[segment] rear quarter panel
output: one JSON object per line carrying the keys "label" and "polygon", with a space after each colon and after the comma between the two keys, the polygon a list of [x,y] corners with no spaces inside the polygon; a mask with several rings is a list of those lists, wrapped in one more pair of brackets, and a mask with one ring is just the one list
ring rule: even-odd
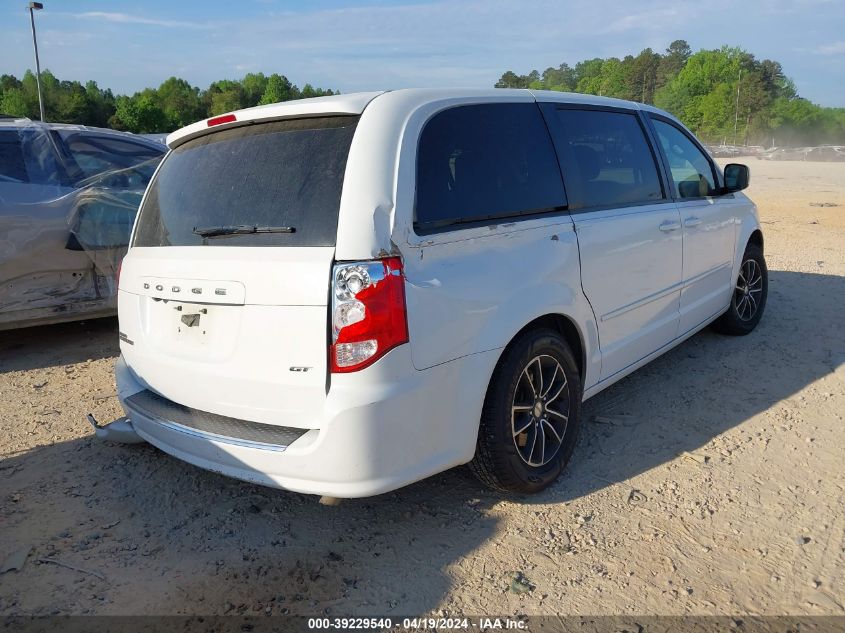
{"label": "rear quarter panel", "polygon": [[599,358],[594,319],[580,288],[579,261],[577,238],[568,215],[544,220],[485,227],[487,235],[461,236],[464,231],[441,235],[436,242],[409,247],[405,258],[406,294],[413,365],[420,370],[468,355],[504,347],[526,324],[546,314],[562,314],[574,321],[587,351],[586,385],[598,379]]}

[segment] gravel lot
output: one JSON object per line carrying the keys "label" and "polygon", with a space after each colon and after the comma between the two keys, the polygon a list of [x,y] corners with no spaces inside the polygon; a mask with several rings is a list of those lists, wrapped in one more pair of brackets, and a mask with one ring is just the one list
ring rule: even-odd
{"label": "gravel lot", "polygon": [[0,333],[0,561],[21,550],[30,552],[22,569],[0,575],[0,614],[222,614],[226,613],[365,614],[845,614],[845,164],[766,162],[751,159],[752,195],[761,208],[770,273],[770,300],[760,328],[747,338],[725,338],[706,330],[585,404],[583,435],[566,475],[552,488],[530,499],[507,498],[486,491],[462,468],[389,494],[323,508],[311,497],[258,487],[195,469],[149,447],[108,445],[93,439],[86,412],[108,421],[121,414],[111,372],[118,350],[115,319]]}

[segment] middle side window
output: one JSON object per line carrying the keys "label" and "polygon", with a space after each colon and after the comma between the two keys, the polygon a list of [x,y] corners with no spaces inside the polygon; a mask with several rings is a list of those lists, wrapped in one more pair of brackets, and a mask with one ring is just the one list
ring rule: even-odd
{"label": "middle side window", "polygon": [[655,158],[649,146],[637,116],[631,113],[597,110],[558,109],[557,114],[560,125],[557,134],[564,136],[556,140],[564,152],[562,157],[564,178],[569,196],[571,209],[601,207],[658,202],[664,198]]}

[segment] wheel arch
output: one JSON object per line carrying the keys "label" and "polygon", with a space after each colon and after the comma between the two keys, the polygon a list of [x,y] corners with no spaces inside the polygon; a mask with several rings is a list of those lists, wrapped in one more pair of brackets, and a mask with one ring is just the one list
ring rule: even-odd
{"label": "wheel arch", "polygon": [[579,375],[583,386],[587,363],[587,357],[583,334],[573,318],[560,313],[550,313],[538,317],[529,322],[513,335],[501,352],[498,363],[516,339],[526,332],[531,330],[547,328],[558,332],[568,344],[578,365]]}
{"label": "wheel arch", "polygon": [[[569,346],[580,374],[587,365],[584,337],[575,319],[560,313],[548,313],[534,318],[517,331],[500,351],[487,388],[473,459],[469,463],[471,469],[481,481],[498,490],[522,492],[537,492],[553,482],[568,462],[576,443],[583,393],[583,387],[570,380],[568,388],[570,409],[565,418],[566,425],[562,430],[560,443],[549,461],[538,464],[527,463],[524,455],[520,455],[522,469],[534,466],[543,470],[536,472],[526,472],[511,465],[511,460],[518,460],[510,454],[501,450],[502,433],[500,424],[502,415],[506,415],[508,446],[514,441],[511,413],[512,402],[508,401],[503,412],[501,398],[497,397],[498,392],[494,391],[500,368],[513,366],[505,360],[517,341],[525,334],[534,331],[559,334]],[[534,456],[533,444],[527,460]],[[541,460],[546,456],[543,451]]]}
{"label": "wheel arch", "polygon": [[762,232],[758,227],[750,234],[746,244],[753,244],[759,247],[764,252],[764,240]]}
{"label": "wheel arch", "polygon": [[760,224],[755,210],[753,213],[749,213],[742,217],[735,245],[735,258],[733,263],[732,278],[732,285],[735,284],[738,277],[739,269],[745,250],[749,244],[753,244],[764,250],[764,239]]}

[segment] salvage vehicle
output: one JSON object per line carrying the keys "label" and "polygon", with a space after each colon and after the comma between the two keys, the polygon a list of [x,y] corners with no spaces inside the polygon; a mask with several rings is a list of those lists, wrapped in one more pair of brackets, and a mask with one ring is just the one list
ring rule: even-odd
{"label": "salvage vehicle", "polygon": [[[534,493],[554,483],[571,457],[581,421],[581,403],[712,323],[728,335],[748,335],[763,316],[768,283],[758,211],[742,191],[748,184],[748,167],[733,163],[721,170],[681,122],[655,107],[607,98],[553,92],[494,90],[411,90],[343,95],[262,106],[217,116],[182,128],[168,136],[169,150],[145,194],[119,278],[120,358],[115,367],[119,398],[126,412],[115,431],[143,440],[188,463],[251,482],[335,499],[380,494],[467,462],[482,481],[499,490]],[[109,425],[97,430],[108,440]]]}
{"label": "salvage vehicle", "polygon": [[126,133],[77,125],[32,122],[28,119],[1,117],[0,122],[0,330],[114,315],[116,311],[116,266],[126,249],[137,209],[154,170],[166,150],[164,145]]}
{"label": "salvage vehicle", "polygon": [[757,158],[761,160],[778,161],[803,161],[807,160],[807,155],[811,148],[775,148],[757,155]]}

